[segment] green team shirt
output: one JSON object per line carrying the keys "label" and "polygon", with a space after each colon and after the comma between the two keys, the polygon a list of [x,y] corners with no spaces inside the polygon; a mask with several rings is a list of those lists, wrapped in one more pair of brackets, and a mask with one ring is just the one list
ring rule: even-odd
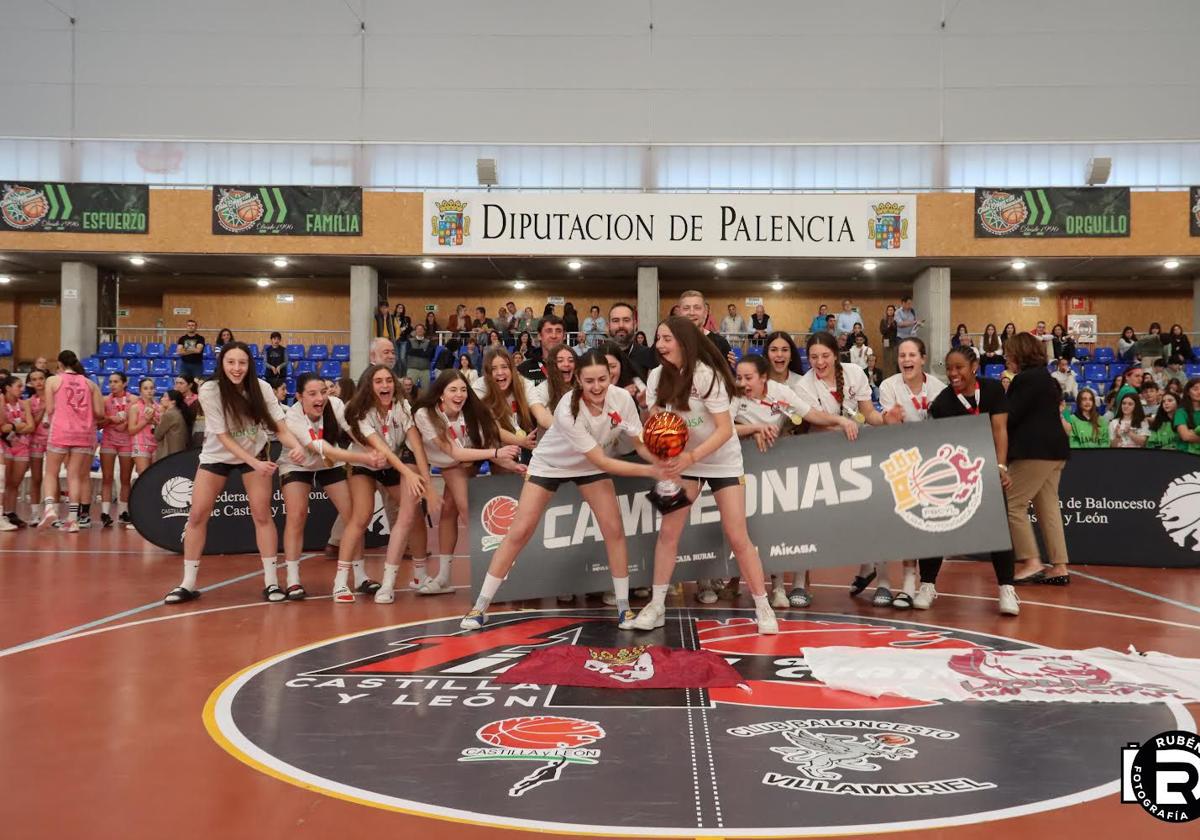
{"label": "green team shirt", "polygon": [[[1185,426],[1194,431],[1200,428],[1200,411],[1192,411],[1190,419],[1187,411],[1181,408],[1177,410],[1173,420],[1173,425],[1176,429],[1180,426]],[[1176,448],[1180,451],[1189,452],[1193,454],[1200,454],[1200,443],[1191,443],[1179,440]]]}
{"label": "green team shirt", "polygon": [[1070,447],[1078,449],[1109,448],[1109,438],[1107,425],[1102,419],[1098,431],[1092,427],[1091,423],[1082,419],[1070,412],[1064,412],[1063,417],[1071,427],[1069,438]]}
{"label": "green team shirt", "polygon": [[1153,449],[1175,450],[1179,448],[1180,442],[1177,434],[1173,426],[1169,423],[1165,423],[1156,430],[1151,430],[1144,448]]}

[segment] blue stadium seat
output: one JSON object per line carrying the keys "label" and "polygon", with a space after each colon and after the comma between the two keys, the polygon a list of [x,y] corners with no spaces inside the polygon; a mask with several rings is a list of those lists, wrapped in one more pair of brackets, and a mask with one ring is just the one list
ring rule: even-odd
{"label": "blue stadium seat", "polygon": [[163,358],[151,358],[149,361],[149,372],[155,376],[164,376],[171,374],[171,365],[170,360]]}
{"label": "blue stadium seat", "polygon": [[1200,363],[1192,362],[1185,364],[1184,369],[1189,378],[1200,376]]}
{"label": "blue stadium seat", "polygon": [[135,342],[127,342],[122,345],[121,352],[122,357],[129,359],[143,356],[141,343]]}
{"label": "blue stadium seat", "polygon": [[326,379],[337,379],[341,377],[342,373],[342,363],[334,360],[323,361],[320,367],[320,375]]}
{"label": "blue stadium seat", "polygon": [[1106,381],[1108,378],[1108,368],[1106,364],[1098,363],[1088,363],[1083,366],[1083,374],[1085,379],[1091,381]]}
{"label": "blue stadium seat", "polygon": [[13,344],[11,340],[3,339],[0,342],[0,357],[11,357],[13,354]]}
{"label": "blue stadium seat", "polygon": [[[446,349],[444,345],[437,345],[431,358],[430,367],[431,371],[438,371],[437,362]],[[437,377],[430,374],[435,378]]]}
{"label": "blue stadium seat", "polygon": [[984,365],[983,374],[985,378],[994,379],[998,379],[1003,373],[1006,365],[998,363]]}
{"label": "blue stadium seat", "polygon": [[350,362],[350,346],[346,344],[335,344],[333,345],[330,359],[343,362]]}
{"label": "blue stadium seat", "polygon": [[129,358],[126,364],[126,372],[131,378],[138,377],[145,377],[149,372],[148,360],[141,358]]}
{"label": "blue stadium seat", "polygon": [[255,359],[259,358],[260,355],[259,346],[257,343],[248,343],[247,346],[250,352],[251,357]]}
{"label": "blue stadium seat", "polygon": [[1077,347],[1075,353],[1075,357],[1077,360],[1086,362],[1089,358],[1089,352],[1086,347]]}
{"label": "blue stadium seat", "polygon": [[1198,347],[1193,348],[1193,359],[1200,361],[1200,346],[1196,346]]}
{"label": "blue stadium seat", "polygon": [[168,390],[174,388],[174,382],[173,377],[166,375],[162,375],[155,377],[155,386],[159,394],[163,394]]}
{"label": "blue stadium seat", "polygon": [[101,342],[98,347],[97,355],[102,358],[116,357],[118,348],[116,342]]}
{"label": "blue stadium seat", "polygon": [[1115,351],[1110,347],[1097,347],[1094,356],[1095,362],[1109,364],[1116,360]]}
{"label": "blue stadium seat", "polygon": [[107,396],[109,395],[111,391],[108,379],[107,377],[104,377],[99,380],[98,384],[102,395]]}
{"label": "blue stadium seat", "polygon": [[105,358],[103,361],[103,365],[102,370],[104,374],[109,374],[115,372],[123,372],[124,370],[125,363],[123,359],[115,358]]}
{"label": "blue stadium seat", "polygon": [[145,345],[144,356],[147,358],[163,358],[165,355],[165,345],[161,342],[150,342]]}
{"label": "blue stadium seat", "polygon": [[797,354],[800,358],[807,358],[807,348],[804,346],[797,346],[796,350]]}
{"label": "blue stadium seat", "polygon": [[204,376],[212,376],[215,374],[217,365],[215,358],[206,358],[202,360],[202,372]]}
{"label": "blue stadium seat", "polygon": [[82,360],[82,366],[86,374],[94,376],[100,372],[101,368],[100,359],[95,356],[91,356]]}
{"label": "blue stadium seat", "polygon": [[304,346],[299,344],[287,344],[287,356],[290,361],[296,361],[304,358],[305,352]]}
{"label": "blue stadium seat", "polygon": [[256,358],[255,361],[255,368],[257,376],[264,377],[266,370],[266,364],[264,359]]}
{"label": "blue stadium seat", "polygon": [[1109,391],[1109,383],[1105,381],[1090,381],[1085,385],[1102,397]]}
{"label": "blue stadium seat", "polygon": [[290,377],[285,380],[286,388],[288,394],[294,394],[296,391],[296,380]]}
{"label": "blue stadium seat", "polygon": [[316,361],[323,361],[329,359],[329,348],[325,345],[309,345],[307,358]]}
{"label": "blue stadium seat", "polygon": [[179,375],[181,368],[180,360],[176,358],[171,360],[171,368],[170,373],[173,375]]}
{"label": "blue stadium seat", "polygon": [[[743,358],[743,350],[739,347],[731,347],[731,351],[735,359],[739,361]],[[757,353],[756,349],[752,347],[748,352],[751,353]]]}
{"label": "blue stadium seat", "polygon": [[316,371],[316,363],[310,360],[302,360],[295,361],[295,373],[298,375],[302,375],[306,373],[312,373]]}

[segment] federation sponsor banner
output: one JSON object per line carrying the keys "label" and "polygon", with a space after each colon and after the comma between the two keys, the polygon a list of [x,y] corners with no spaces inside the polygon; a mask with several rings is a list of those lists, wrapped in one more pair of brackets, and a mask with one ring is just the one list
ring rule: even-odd
{"label": "federation sponsor banner", "polygon": [[734,194],[547,194],[458,192],[424,194],[423,243],[425,254],[467,254],[677,256],[916,257],[917,196],[909,194],[762,195]]}
{"label": "federation sponsor banner", "polygon": [[1200,187],[1194,186],[1189,188],[1189,231],[1191,236],[1200,236]]}
{"label": "federation sponsor banner", "polygon": [[212,234],[220,235],[362,236],[362,189],[357,187],[234,186],[220,185],[212,187]]}
{"label": "federation sponsor banner", "polygon": [[[140,535],[150,542],[169,551],[181,553],[183,533],[191,507],[193,483],[199,464],[200,449],[190,449],[167,457],[155,463],[137,479],[131,490],[129,508],[132,523]],[[225,488],[217,497],[209,523],[204,554],[229,554],[258,553],[254,528],[241,475],[236,472],[228,477]],[[305,551],[323,550],[337,515],[336,510],[322,489],[311,490],[303,546]],[[373,548],[387,543],[388,525],[378,494],[375,514],[370,521],[366,535],[366,545]],[[271,502],[272,512],[281,540],[286,514],[277,472],[273,482]]]}
{"label": "federation sponsor banner", "polygon": [[[747,523],[767,572],[991,551],[1011,546],[989,422],[986,417],[963,417],[902,426],[864,429],[858,441],[852,443],[839,433],[819,433],[782,439],[765,454],[751,442],[743,442]],[[558,594],[606,591],[612,587],[605,552],[594,516],[571,484],[563,484],[554,498],[500,593],[508,601]],[[473,589],[477,592],[493,553],[511,524],[520,496],[522,479],[510,476],[471,482],[469,530]],[[707,487],[690,510],[690,523],[684,530],[673,580],[725,577],[738,573],[721,530],[716,503]],[[618,478],[614,480],[627,541],[631,586],[649,586],[660,519],[646,497],[650,480]]]}
{"label": "federation sponsor banner", "polygon": [[5,181],[0,187],[0,231],[91,233],[121,233],[144,234],[148,232],[149,208],[147,185],[117,184]]}
{"label": "federation sponsor banner", "polygon": [[1128,237],[1131,229],[1130,192],[1129,187],[1052,187],[1027,187],[976,188],[974,206],[974,232],[976,238],[1012,237],[1080,238]]}

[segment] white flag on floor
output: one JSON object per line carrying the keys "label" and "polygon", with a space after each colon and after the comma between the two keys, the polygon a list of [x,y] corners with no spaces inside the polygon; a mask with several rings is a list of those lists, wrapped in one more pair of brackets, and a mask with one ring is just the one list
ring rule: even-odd
{"label": "white flag on floor", "polygon": [[891,648],[823,647],[802,650],[813,677],[830,687],[875,697],[890,694],[921,700],[953,700],[1152,703],[1165,701],[1200,702],[1200,659],[1185,659],[1158,653],[1124,653],[1102,648],[1075,650],[1036,649],[1005,651],[982,649],[903,650]]}

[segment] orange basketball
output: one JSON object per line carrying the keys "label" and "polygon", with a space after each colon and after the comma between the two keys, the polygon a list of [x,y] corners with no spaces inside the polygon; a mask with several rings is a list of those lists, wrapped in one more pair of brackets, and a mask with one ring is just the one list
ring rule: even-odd
{"label": "orange basketball", "polygon": [[489,745],[514,749],[566,749],[584,747],[604,737],[605,733],[602,727],[597,723],[576,718],[555,716],[530,716],[505,719],[487,724],[479,729],[476,734],[479,739]]}
{"label": "orange basketball", "polygon": [[244,222],[251,222],[257,220],[262,214],[262,205],[257,201],[250,201],[240,206],[237,210],[238,217]]}
{"label": "orange basketball", "polygon": [[1027,214],[1026,209],[1023,203],[1018,201],[1007,205],[1001,211],[1001,217],[1006,224],[1013,225],[1019,224],[1025,220]]}
{"label": "orange basketball", "polygon": [[642,435],[643,442],[652,455],[660,459],[674,458],[683,452],[688,440],[688,430],[686,422],[680,415],[669,411],[653,415],[644,425]]}
{"label": "orange basketball", "polygon": [[509,496],[497,496],[488,501],[485,505],[481,514],[482,523],[485,530],[490,534],[501,537],[507,534],[514,520],[518,503],[516,499]]}
{"label": "orange basketball", "polygon": [[22,201],[20,205],[22,213],[27,217],[31,219],[37,219],[43,217],[46,213],[48,209],[48,203],[44,196],[40,194],[35,194],[31,197]]}

